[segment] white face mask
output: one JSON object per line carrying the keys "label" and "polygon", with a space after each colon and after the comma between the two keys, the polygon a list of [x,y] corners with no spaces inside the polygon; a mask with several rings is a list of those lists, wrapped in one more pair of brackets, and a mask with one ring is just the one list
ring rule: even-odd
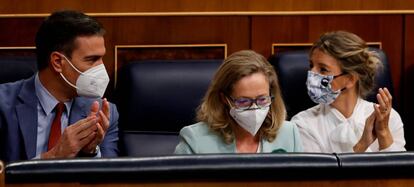
{"label": "white face mask", "polygon": [[249,110],[239,111],[232,107],[230,110],[230,114],[237,123],[244,129],[254,136],[255,136],[258,131],[262,125],[268,113],[270,107],[268,105],[267,107],[259,108],[251,110]]}
{"label": "white face mask", "polygon": [[95,98],[99,98],[103,97],[104,93],[109,82],[109,77],[106,71],[104,64],[101,64],[97,66],[93,67],[89,69],[84,72],[79,71],[64,55],[62,55],[72,67],[74,69],[80,74],[76,82],[76,86],[69,82],[62,73],[60,73],[61,77],[71,86],[76,89],[79,96]]}

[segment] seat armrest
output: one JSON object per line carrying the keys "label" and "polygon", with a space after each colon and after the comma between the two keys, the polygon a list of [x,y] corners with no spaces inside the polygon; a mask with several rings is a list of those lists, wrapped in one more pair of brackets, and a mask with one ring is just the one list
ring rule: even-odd
{"label": "seat armrest", "polygon": [[413,174],[412,169],[414,166],[414,152],[373,152],[371,153],[347,153],[337,154],[341,175],[346,175],[353,178],[413,178]]}
{"label": "seat armrest", "polygon": [[73,182],[100,183],[134,181],[195,181],[200,180],[209,181],[213,180],[228,181],[287,180],[294,180],[324,178],[331,178],[331,174],[337,172],[338,166],[336,157],[332,154],[321,154],[282,153],[278,154],[216,154],[194,155],[181,155],[152,157],[130,158],[88,159],[46,160],[34,160],[17,162],[8,164],[6,168],[6,183],[34,183]]}

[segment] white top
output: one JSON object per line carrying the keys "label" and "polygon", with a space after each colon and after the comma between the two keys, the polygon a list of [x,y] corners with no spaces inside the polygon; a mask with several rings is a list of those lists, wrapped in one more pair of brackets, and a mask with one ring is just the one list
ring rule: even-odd
{"label": "white top", "polygon": [[[374,110],[373,103],[359,98],[352,114],[349,118],[345,118],[339,111],[329,105],[324,104],[320,104],[309,109],[301,112],[294,116],[291,121],[297,124],[301,136],[304,152],[342,153],[347,152],[354,152],[353,147],[359,140],[363,133],[365,122],[368,117]],[[393,139],[393,144],[387,148],[382,150],[379,150],[378,140],[374,141],[367,150],[367,152],[377,151],[405,151],[404,147],[405,143],[403,125],[400,115],[392,108],[389,121],[389,126]]]}

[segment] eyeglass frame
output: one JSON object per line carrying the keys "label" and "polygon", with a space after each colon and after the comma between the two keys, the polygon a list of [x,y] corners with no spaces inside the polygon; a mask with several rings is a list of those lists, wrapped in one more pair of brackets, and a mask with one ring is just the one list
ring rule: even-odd
{"label": "eyeglass frame", "polygon": [[[253,99],[251,98],[243,97],[236,99],[230,96],[227,96],[232,102],[235,107],[236,110],[241,111],[252,110],[259,109],[267,107],[271,105],[274,99],[274,96],[270,95],[268,96],[259,96]],[[239,108],[236,104],[236,100],[240,100],[238,99],[246,99],[250,101],[252,103],[246,108]],[[264,98],[262,97],[270,98],[270,102],[264,106],[262,106],[258,105],[257,100],[260,98]],[[258,107],[256,108],[251,108],[253,105],[254,104]]]}

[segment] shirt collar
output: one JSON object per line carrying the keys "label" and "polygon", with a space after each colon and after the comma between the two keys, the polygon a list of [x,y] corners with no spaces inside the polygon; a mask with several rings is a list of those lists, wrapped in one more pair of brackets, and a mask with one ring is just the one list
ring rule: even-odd
{"label": "shirt collar", "polygon": [[[50,114],[55,107],[58,103],[59,101],[52,95],[50,93],[42,84],[40,81],[38,73],[36,73],[35,78],[35,91],[40,103],[41,108],[42,108],[46,115]],[[73,100],[71,100],[69,101],[64,103],[66,111],[70,111],[71,105]]]}

